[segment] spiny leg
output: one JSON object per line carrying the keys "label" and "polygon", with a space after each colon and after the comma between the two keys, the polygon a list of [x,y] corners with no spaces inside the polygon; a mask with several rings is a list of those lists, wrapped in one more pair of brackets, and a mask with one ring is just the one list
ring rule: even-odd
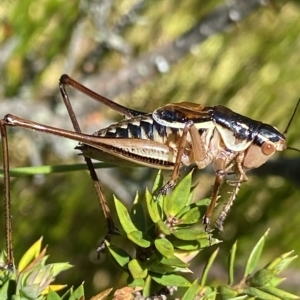
{"label": "spiny leg", "polygon": [[[102,190],[97,174],[95,170],[91,158],[84,157],[86,163],[91,177],[93,181],[99,201],[107,223],[108,231],[107,236],[106,234],[105,239],[109,238],[111,234],[115,233],[115,226],[111,216],[110,208],[107,204],[106,198]],[[59,87],[61,94],[69,115],[74,128],[75,132],[82,133],[78,122],[70,102],[69,97],[66,91],[65,86],[68,82],[66,84],[66,80],[72,80],[66,75],[61,77],[59,83]],[[102,241],[97,251],[97,252],[101,251],[104,247],[104,242]]]}
{"label": "spiny leg", "polygon": [[223,231],[223,224],[227,216],[240,189],[241,183],[243,182],[241,174],[240,175],[235,182],[229,180],[228,184],[235,186],[234,187],[231,193],[231,195],[229,199],[224,207],[221,212],[215,224],[216,228],[220,230],[218,231]]}
{"label": "spiny leg", "polygon": [[226,160],[226,156],[220,156],[220,157],[216,159],[215,166],[216,170],[215,175],[216,175],[214,184],[212,198],[209,206],[207,209],[205,214],[203,218],[203,223],[205,227],[205,232],[210,232],[209,223],[210,225],[210,219],[213,213],[217,203],[220,188],[224,180],[225,174],[226,176],[225,170]]}
{"label": "spiny leg", "polygon": [[13,245],[12,238],[11,205],[10,185],[9,162],[8,146],[7,137],[7,132],[5,122],[4,120],[0,120],[0,126],[2,146],[3,160],[4,184],[4,194],[5,216],[5,224],[6,246],[6,250],[7,260],[6,264],[0,267],[0,268],[5,269],[13,270],[14,266],[14,262]]}
{"label": "spiny leg", "polygon": [[233,190],[229,199],[224,207],[221,212],[216,223],[216,227],[221,231],[223,231],[223,224],[227,216],[240,189],[241,183],[245,181],[247,181],[247,177],[242,167],[242,162],[244,158],[244,153],[242,153],[237,156],[236,161],[236,166],[235,164],[236,171],[238,174],[236,180],[232,181],[227,181],[228,184],[234,186]]}
{"label": "spiny leg", "polygon": [[192,120],[190,120],[185,124],[178,148],[178,152],[176,158],[176,159],[172,173],[171,178],[158,192],[158,194],[166,195],[168,191],[169,190],[175,186],[177,181],[179,177],[179,173],[181,165],[182,157],[184,153],[186,145],[187,135],[189,131],[194,124]]}

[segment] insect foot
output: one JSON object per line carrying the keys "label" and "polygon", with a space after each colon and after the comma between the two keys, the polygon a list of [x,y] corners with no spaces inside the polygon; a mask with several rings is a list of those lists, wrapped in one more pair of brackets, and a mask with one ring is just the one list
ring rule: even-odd
{"label": "insect foot", "polygon": [[116,228],[114,223],[111,223],[111,224],[106,235],[105,236],[101,241],[99,244],[99,245],[96,250],[97,258],[97,259],[101,259],[100,258],[101,253],[104,253],[106,248],[106,242],[110,242],[113,235],[119,235],[120,233],[118,229],[119,228]]}
{"label": "insect foot", "polygon": [[205,215],[204,214],[202,222],[204,226],[204,229],[206,233],[211,233],[213,231],[210,227],[210,218]]}
{"label": "insect foot", "polygon": [[157,195],[158,196],[163,195],[161,196],[166,196],[169,190],[175,187],[176,185],[176,181],[174,180],[169,180],[162,188],[158,190]]}

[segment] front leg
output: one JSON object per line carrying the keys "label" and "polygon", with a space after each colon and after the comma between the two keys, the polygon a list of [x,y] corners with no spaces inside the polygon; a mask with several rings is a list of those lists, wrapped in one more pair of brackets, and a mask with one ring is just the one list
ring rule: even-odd
{"label": "front leg", "polygon": [[207,209],[205,214],[203,218],[203,223],[205,227],[205,231],[209,233],[211,231],[209,226],[210,224],[210,219],[214,211],[218,198],[220,188],[224,180],[225,174],[226,174],[224,170],[220,169],[215,172],[216,175],[214,184],[213,188],[213,192],[211,201],[209,206]]}
{"label": "front leg", "polygon": [[227,153],[221,152],[218,156],[215,161],[215,175],[216,175],[214,184],[212,198],[209,206],[207,209],[205,214],[203,218],[203,223],[205,227],[205,232],[210,232],[209,223],[210,225],[210,219],[213,213],[217,203],[220,188],[224,180],[224,178],[226,174],[226,167],[228,159]]}
{"label": "front leg", "polygon": [[159,192],[159,194],[166,195],[167,191],[175,186],[179,177],[179,172],[182,165],[182,160],[184,152],[187,148],[187,134],[190,133],[191,144],[190,149],[192,153],[192,161],[189,162],[194,163],[201,169],[207,166],[211,161],[211,155],[208,154],[204,143],[193,121],[189,120],[185,125],[179,144],[175,162],[174,167],[171,178],[164,186]]}
{"label": "front leg", "polygon": [[182,162],[182,157],[184,153],[186,146],[187,135],[190,130],[194,125],[194,121],[190,120],[185,124],[178,148],[178,153],[177,151],[176,159],[171,177],[171,178],[158,192],[159,195],[166,195],[169,190],[175,186],[179,177],[179,173]]}
{"label": "front leg", "polygon": [[227,216],[229,211],[233,204],[234,200],[235,200],[240,188],[242,181],[242,177],[240,173],[239,176],[237,180],[233,182],[232,180],[229,184],[234,186],[233,190],[228,201],[222,210],[215,224],[216,228],[220,231],[223,231],[223,224]]}
{"label": "front leg", "polygon": [[234,186],[233,190],[230,197],[228,201],[222,210],[219,216],[215,226],[220,230],[218,231],[223,231],[223,224],[229,212],[229,211],[233,204],[234,200],[235,200],[240,188],[242,182],[244,182],[248,180],[248,179],[242,166],[242,162],[244,158],[244,152],[243,152],[238,155],[236,159],[236,163],[234,167],[236,172],[238,173],[237,178],[236,180],[232,181],[227,181],[228,184]]}

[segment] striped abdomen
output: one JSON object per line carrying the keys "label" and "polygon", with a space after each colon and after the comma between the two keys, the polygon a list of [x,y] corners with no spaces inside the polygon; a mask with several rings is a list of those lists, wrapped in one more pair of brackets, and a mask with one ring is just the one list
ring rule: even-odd
{"label": "striped abdomen", "polygon": [[118,122],[96,132],[92,135],[99,137],[99,141],[98,145],[89,145],[81,144],[76,148],[81,150],[83,155],[91,158],[116,164],[127,165],[123,161],[128,161],[130,166],[133,163],[159,168],[172,169],[176,159],[178,143],[182,134],[182,129],[171,128],[162,125],[154,121],[151,114],[146,114]]}
{"label": "striped abdomen", "polygon": [[160,124],[153,120],[152,114],[146,114],[141,116],[140,116],[129,119],[125,119],[117,123],[111,125],[94,133],[95,136],[98,136],[110,138],[125,138],[144,139],[154,141],[160,143],[166,144],[167,141],[173,141],[180,137],[183,130],[164,126]]}
{"label": "striped abdomen", "polygon": [[[159,168],[172,169],[175,163],[183,131],[183,128],[176,128],[169,126],[165,126],[152,119],[152,114],[145,114],[143,115],[120,121],[96,132],[92,135],[99,137],[99,143],[92,145],[81,145],[77,148],[82,151],[83,155],[95,159],[124,165],[123,160],[131,163],[140,164],[151,167]],[[188,165],[194,161],[190,135],[188,132],[185,148],[181,161],[183,165]],[[198,129],[199,133],[204,140],[205,138],[207,129]]]}

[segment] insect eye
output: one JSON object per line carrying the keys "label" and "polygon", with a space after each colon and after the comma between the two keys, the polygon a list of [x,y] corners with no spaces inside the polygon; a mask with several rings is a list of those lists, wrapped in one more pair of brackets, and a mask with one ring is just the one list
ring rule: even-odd
{"label": "insect eye", "polygon": [[269,155],[273,154],[276,150],[276,148],[274,144],[274,143],[267,141],[268,142],[264,142],[261,149],[262,149],[263,154],[265,155]]}

